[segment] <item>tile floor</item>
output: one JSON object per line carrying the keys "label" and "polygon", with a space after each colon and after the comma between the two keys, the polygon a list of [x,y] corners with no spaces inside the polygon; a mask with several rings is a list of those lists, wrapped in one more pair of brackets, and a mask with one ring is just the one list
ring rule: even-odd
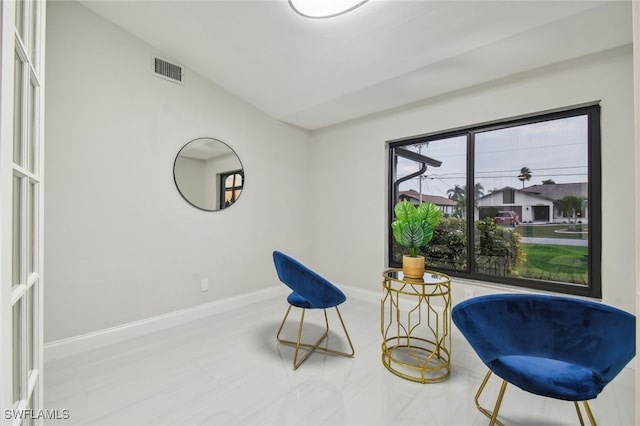
{"label": "tile floor", "polygon": [[[240,309],[151,334],[141,338],[112,345],[106,348],[45,363],[45,408],[70,411],[70,419],[46,423],[65,425],[458,425],[487,425],[489,420],[476,410],[473,398],[486,370],[456,330],[453,336],[452,376],[444,382],[425,385],[408,381],[391,374],[380,362],[380,309],[377,303],[351,298],[340,308],[356,349],[355,359],[313,353],[296,372],[292,368],[293,348],[276,344],[275,334],[286,309],[284,296],[267,300]],[[534,396],[511,386],[507,389],[500,417],[506,425],[579,425],[572,403]],[[635,406],[635,370],[626,368],[591,405],[599,425],[633,425]],[[498,380],[492,379],[483,396],[488,407],[493,405],[498,390]],[[337,326],[330,338],[335,345],[342,342]],[[320,318],[307,315],[309,324]]]}

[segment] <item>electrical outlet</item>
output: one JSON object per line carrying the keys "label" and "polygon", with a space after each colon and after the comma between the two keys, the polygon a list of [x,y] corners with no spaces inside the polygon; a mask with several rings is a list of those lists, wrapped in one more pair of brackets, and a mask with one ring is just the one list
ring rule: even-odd
{"label": "electrical outlet", "polygon": [[201,292],[203,292],[208,291],[209,287],[209,283],[208,279],[201,279]]}

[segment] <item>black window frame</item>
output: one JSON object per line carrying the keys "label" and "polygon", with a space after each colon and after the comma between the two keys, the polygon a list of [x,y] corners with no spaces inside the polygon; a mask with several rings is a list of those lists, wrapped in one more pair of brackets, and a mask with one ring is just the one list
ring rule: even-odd
{"label": "black window frame", "polygon": [[[238,190],[242,191],[244,186],[244,169],[235,170],[223,173],[220,174],[220,186],[219,190],[220,198],[219,202],[220,204],[220,210],[227,208],[236,202],[240,195],[239,193],[237,199],[234,193]],[[234,176],[237,175],[241,176],[241,185],[234,185],[230,187],[226,187],[226,179],[230,176]],[[231,190],[233,195],[229,205],[227,205],[225,200],[226,192]],[[235,182],[235,176],[234,178],[234,184]]]}
{"label": "black window frame", "polygon": [[509,118],[417,136],[387,141],[388,153],[388,213],[387,228],[388,250],[388,263],[390,267],[401,267],[399,263],[393,259],[393,235],[390,227],[394,217],[393,208],[398,199],[398,186],[394,180],[395,174],[396,150],[405,146],[456,137],[465,136],[467,145],[466,188],[474,188],[475,166],[474,151],[475,137],[478,133],[565,118],[587,115],[588,137],[587,146],[589,217],[588,242],[588,286],[582,286],[564,282],[548,281],[508,276],[497,276],[473,272],[474,244],[475,227],[474,218],[474,197],[466,197],[467,271],[457,271],[439,268],[443,272],[455,277],[488,282],[530,289],[594,298],[602,298],[602,208],[601,128],[601,108],[598,101],[586,104]]}

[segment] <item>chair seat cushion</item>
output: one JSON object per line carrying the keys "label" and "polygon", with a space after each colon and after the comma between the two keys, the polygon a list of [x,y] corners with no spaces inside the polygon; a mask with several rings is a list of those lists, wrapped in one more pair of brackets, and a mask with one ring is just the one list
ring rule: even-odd
{"label": "chair seat cushion", "polygon": [[287,300],[290,304],[299,308],[313,309],[320,308],[320,307],[314,305],[308,300],[303,297],[297,293],[293,292],[288,296]]}
{"label": "chair seat cushion", "polygon": [[500,357],[493,361],[489,366],[493,372],[505,380],[526,391],[539,395],[570,401],[583,401],[595,398],[601,391],[604,385],[600,377],[591,370],[582,366],[553,359],[521,355],[510,355]]}

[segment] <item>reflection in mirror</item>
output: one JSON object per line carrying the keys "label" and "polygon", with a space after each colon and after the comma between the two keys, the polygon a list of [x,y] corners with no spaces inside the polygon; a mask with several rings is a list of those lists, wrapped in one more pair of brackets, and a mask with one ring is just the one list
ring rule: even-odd
{"label": "reflection in mirror", "polygon": [[240,196],[244,183],[244,171],[241,163],[235,152],[223,142],[212,138],[200,138],[189,142],[183,146],[177,155],[174,164],[174,179],[179,192],[185,200],[197,208],[208,211],[214,211],[226,208],[233,204]]}

